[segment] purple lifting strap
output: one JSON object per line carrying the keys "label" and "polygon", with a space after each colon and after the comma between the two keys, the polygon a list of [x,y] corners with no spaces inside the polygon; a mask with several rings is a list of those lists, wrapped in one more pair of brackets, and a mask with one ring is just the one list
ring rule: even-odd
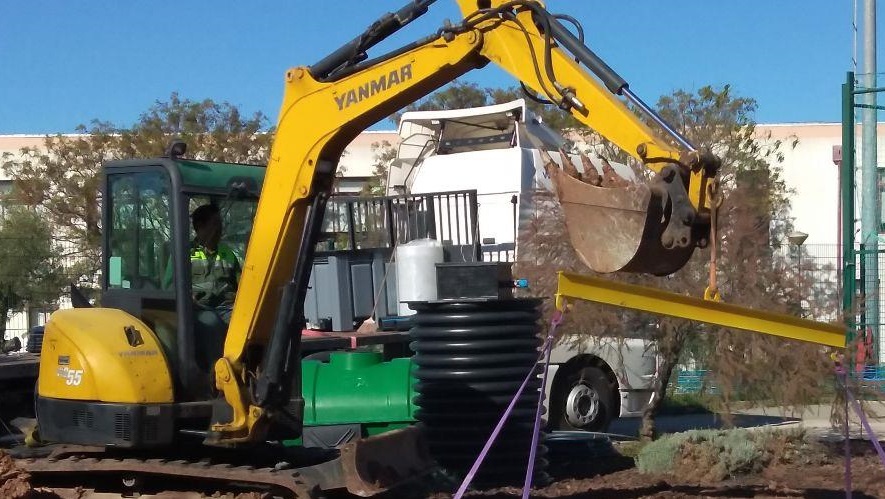
{"label": "purple lifting strap", "polygon": [[532,376],[536,376],[537,363],[542,359],[546,359],[535,422],[526,479],[527,484],[523,491],[523,498],[527,497],[533,472],[539,430],[540,416],[544,393],[549,355],[555,330],[562,320],[562,315],[561,311],[556,311],[553,316],[550,329],[543,345],[538,360],[532,367],[506,409],[454,496],[453,499],[461,499],[474,478],[482,463],[510,415],[518,400]]}
{"label": "purple lifting strap", "polygon": [[531,447],[527,465],[527,470],[523,488],[522,499],[528,499],[531,489],[531,485],[534,469],[538,442],[539,438],[540,424],[545,393],[550,357],[550,353],[555,332],[562,320],[562,311],[556,310],[553,315],[550,327],[543,352],[545,360],[542,375],[542,380],[540,388],[536,415],[534,423]]}
{"label": "purple lifting strap", "polygon": [[[877,436],[870,425],[859,403],[853,395],[847,384],[847,372],[841,364],[837,363],[836,371],[838,380],[845,390],[846,396],[846,400],[850,402],[858,416],[873,445],[876,450],[881,463],[885,468],[885,454]],[[852,495],[850,450],[849,443],[848,422],[848,412],[846,406],[846,423],[845,446],[846,470],[845,474],[846,494],[846,498],[850,499]]]}

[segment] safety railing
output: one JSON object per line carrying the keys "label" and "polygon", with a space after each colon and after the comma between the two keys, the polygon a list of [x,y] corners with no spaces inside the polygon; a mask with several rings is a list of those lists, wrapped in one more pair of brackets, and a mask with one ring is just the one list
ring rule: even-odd
{"label": "safety railing", "polygon": [[322,230],[322,239],[317,248],[320,251],[332,251],[389,248],[420,238],[435,238],[445,246],[475,246],[478,258],[479,240],[477,221],[477,195],[475,190],[467,190],[395,196],[371,197],[333,196],[328,203]]}

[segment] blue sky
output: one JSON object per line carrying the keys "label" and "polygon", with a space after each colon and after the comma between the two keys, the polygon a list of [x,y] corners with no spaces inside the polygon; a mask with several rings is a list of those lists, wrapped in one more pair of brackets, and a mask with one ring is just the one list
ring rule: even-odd
{"label": "blue sky", "polygon": [[[55,0],[3,0],[0,4],[0,134],[69,132],[95,118],[127,126],[157,100],[166,100],[174,90],[187,98],[232,102],[246,112],[262,111],[275,122],[282,94],[282,76],[288,67],[311,64],[361,31],[383,12],[399,8],[406,0],[269,1],[192,0],[141,2],[110,0],[79,2]],[[632,89],[650,103],[675,89],[695,90],[701,86],[731,84],[737,93],[758,100],[756,119],[760,122],[840,121],[840,85],[852,63],[852,0],[703,0],[653,1],[547,0],[548,9],[577,17],[585,27],[587,44],[629,82]],[[445,18],[457,19],[460,15],[454,0],[438,0],[428,14],[379,47],[391,49],[435,30]],[[514,83],[506,74],[489,66],[466,77],[484,86],[508,86]],[[393,128],[388,121],[372,128]]]}

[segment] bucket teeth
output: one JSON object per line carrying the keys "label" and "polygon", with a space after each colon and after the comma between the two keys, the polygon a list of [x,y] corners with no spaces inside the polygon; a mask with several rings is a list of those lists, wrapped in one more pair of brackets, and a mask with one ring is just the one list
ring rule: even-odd
{"label": "bucket teeth", "polygon": [[570,176],[574,178],[579,180],[584,181],[583,176],[574,165],[566,152],[560,148],[559,151],[562,160],[563,166],[563,171]]}
{"label": "bucket teeth", "polygon": [[580,154],[582,165],[584,171],[584,175],[586,179],[585,182],[595,186],[602,186],[602,177],[592,163],[589,157],[583,154]]}
{"label": "bucket teeth", "polygon": [[622,177],[616,172],[607,159],[603,158],[600,158],[602,163],[603,171],[603,178],[602,187],[617,188],[626,187],[633,183],[629,180]]}

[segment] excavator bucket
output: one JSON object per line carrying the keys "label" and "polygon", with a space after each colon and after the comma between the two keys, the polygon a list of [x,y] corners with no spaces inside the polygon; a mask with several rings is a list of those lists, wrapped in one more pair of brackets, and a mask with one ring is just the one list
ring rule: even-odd
{"label": "excavator bucket", "polygon": [[341,448],[341,462],[345,488],[352,494],[363,497],[368,497],[420,478],[433,470],[436,464],[430,456],[422,431],[418,427],[413,426],[362,439],[348,444]]}
{"label": "excavator bucket", "polygon": [[346,491],[353,495],[361,497],[370,497],[381,494],[387,495],[420,482],[438,466],[429,453],[424,435],[419,426],[411,426],[351,441],[338,447],[339,455],[336,459],[297,469],[300,480],[324,491]]}
{"label": "excavator bucket", "polygon": [[693,209],[688,206],[690,212],[686,212],[686,199],[680,193],[679,177],[675,170],[664,170],[648,183],[638,182],[622,177],[604,159],[602,175],[596,170],[588,158],[582,157],[584,172],[579,172],[562,151],[563,169],[548,161],[546,168],[563,210],[570,241],[582,261],[592,270],[603,273],[620,272],[647,273],[655,275],[668,275],[682,268],[690,258],[696,245]]}

